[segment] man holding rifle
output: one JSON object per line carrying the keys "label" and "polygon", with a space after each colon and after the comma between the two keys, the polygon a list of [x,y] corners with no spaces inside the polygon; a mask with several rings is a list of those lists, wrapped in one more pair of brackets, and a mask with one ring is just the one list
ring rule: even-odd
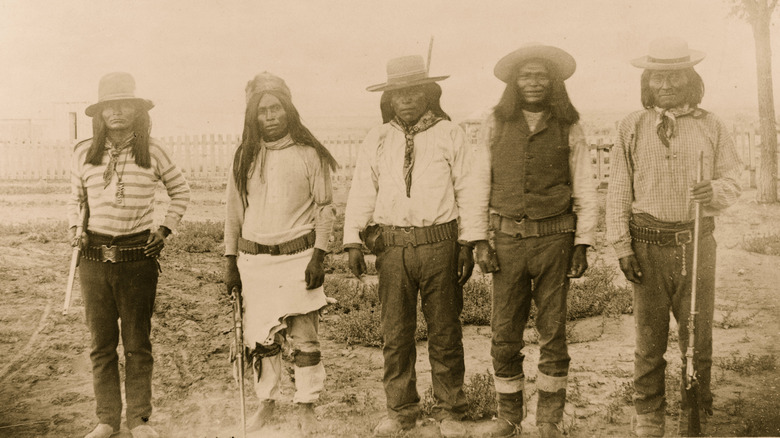
{"label": "man holding rifle", "polygon": [[[712,394],[710,389],[716,246],[712,233],[715,225],[714,217],[736,201],[741,191],[737,182],[742,165],[727,127],[718,117],[698,107],[704,93],[703,80],[692,68],[706,56],[701,52],[689,49],[686,42],[678,38],[662,38],[651,42],[648,55],[633,60],[632,65],[644,69],[641,79],[641,99],[644,109],[630,114],[620,124],[618,137],[611,154],[611,174],[606,206],[607,239],[614,249],[626,278],[633,283],[636,339],[634,382],[636,415],[632,426],[637,436],[663,436],[665,431],[665,370],[670,308],[678,323],[680,349],[685,353],[689,340],[688,315],[695,314],[694,372],[698,385],[696,399],[688,399],[692,392],[683,390],[679,434],[688,434],[688,422],[699,417],[704,424],[712,413]],[[703,155],[703,180],[697,183],[697,159]],[[695,309],[691,308],[692,276],[697,276]],[[693,267],[694,243],[698,240],[698,265]],[[683,385],[688,387],[691,382],[683,365]],[[703,217],[697,221],[695,203],[699,204]],[[696,222],[700,231],[697,239],[693,235]],[[692,406],[698,406],[698,412],[692,412]]]}
{"label": "man holding rifle", "polygon": [[313,406],[324,386],[325,370],[320,360],[320,345],[318,339],[319,310],[328,304],[323,289],[324,273],[323,264],[335,216],[329,170],[338,168],[335,159],[301,122],[298,111],[292,103],[290,90],[281,78],[264,71],[247,84],[245,120],[242,141],[235,154],[227,186],[227,209],[225,225],[226,264],[225,281],[229,293],[236,289],[242,292],[244,345],[249,351],[254,370],[255,390],[261,405],[246,430],[258,430],[272,418],[278,397],[282,370],[281,351],[285,337],[293,352],[296,390],[294,397],[300,426],[304,434],[316,433],[316,418]]}
{"label": "man holding rifle", "polygon": [[[74,150],[71,167],[71,197],[68,203],[69,234],[72,242],[81,246],[80,280],[87,324],[91,334],[93,380],[99,425],[85,438],[106,438],[119,432],[122,407],[117,349],[120,332],[125,356],[125,392],[127,405],[126,420],[134,438],[156,438],[159,434],[147,423],[152,412],[151,398],[153,359],[150,340],[151,326],[159,268],[158,257],[164,246],[165,239],[180,221],[189,201],[189,186],[163,146],[150,137],[150,121],[148,111],[154,106],[150,100],[134,97],[135,81],[129,73],[109,73],[99,81],[99,102],[86,108],[86,114],[93,118],[93,138],[79,143]],[[163,183],[171,200],[162,224],[154,230],[153,219],[157,181]],[[89,213],[83,235],[76,237],[80,207],[86,204]]]}

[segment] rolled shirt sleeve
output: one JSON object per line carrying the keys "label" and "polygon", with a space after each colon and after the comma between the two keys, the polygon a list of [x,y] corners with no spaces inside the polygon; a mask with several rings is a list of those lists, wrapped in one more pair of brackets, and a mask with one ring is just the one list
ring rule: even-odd
{"label": "rolled shirt sleeve", "polygon": [[490,193],[491,178],[490,159],[488,151],[481,144],[473,145],[469,144],[466,140],[465,134],[460,127],[454,126],[451,135],[454,158],[451,165],[452,171],[452,178],[459,215],[459,239],[469,242],[487,239],[488,225],[488,208]]}
{"label": "rolled shirt sleeve", "polygon": [[570,154],[569,158],[573,187],[572,191],[573,203],[573,209],[577,216],[577,224],[575,234],[575,245],[582,244],[593,246],[595,242],[595,231],[598,219],[598,202],[596,192],[596,185],[593,176],[592,160],[590,154],[590,150],[582,127],[576,123],[571,126],[569,133]]}

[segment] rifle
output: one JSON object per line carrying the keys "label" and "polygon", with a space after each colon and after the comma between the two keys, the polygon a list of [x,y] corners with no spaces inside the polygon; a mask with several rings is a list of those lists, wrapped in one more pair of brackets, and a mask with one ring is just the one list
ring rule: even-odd
{"label": "rifle", "polygon": [[241,412],[242,437],[246,438],[246,411],[244,391],[244,378],[245,356],[245,350],[243,336],[242,299],[240,287],[234,286],[231,290],[231,300],[233,309],[233,313],[234,332],[238,363],[238,368],[237,375],[239,387],[239,392]]}
{"label": "rifle", "polygon": [[75,280],[76,268],[79,266],[82,240],[82,235],[87,226],[89,215],[89,208],[86,200],[80,204],[79,219],[75,234],[75,241],[76,245],[73,247],[71,260],[66,289],[64,305],[62,314],[67,315],[69,310],[73,288]]}
{"label": "rifle", "polygon": [[[699,406],[699,386],[698,377],[695,368],[694,354],[695,350],[695,317],[698,312],[696,308],[697,281],[698,269],[698,253],[701,211],[700,202],[695,202],[695,210],[693,245],[692,270],[691,304],[690,313],[687,326],[688,334],[688,347],[685,355],[686,359],[686,367],[685,384],[686,398],[688,406],[688,427],[687,436],[701,436],[701,430]],[[697,170],[696,183],[701,182],[703,170],[703,152],[700,151],[697,160]]]}

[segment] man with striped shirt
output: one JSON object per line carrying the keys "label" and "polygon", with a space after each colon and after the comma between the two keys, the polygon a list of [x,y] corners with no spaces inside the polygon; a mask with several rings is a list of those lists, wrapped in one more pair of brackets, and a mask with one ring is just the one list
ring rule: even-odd
{"label": "man with striped shirt", "polygon": [[[645,109],[629,114],[620,125],[617,141],[611,152],[611,172],[606,207],[607,239],[614,249],[626,278],[633,283],[636,338],[634,383],[636,416],[633,428],[637,436],[663,436],[665,429],[665,361],[663,356],[667,348],[670,308],[678,323],[679,344],[683,354],[688,344],[687,320],[690,313],[691,281],[693,246],[694,203],[700,203],[703,211],[699,245],[695,355],[699,386],[702,424],[712,413],[712,395],[710,389],[716,246],[712,233],[715,223],[714,217],[737,200],[741,190],[737,182],[742,165],[725,124],[714,115],[698,107],[704,92],[703,80],[692,68],[705,57],[701,51],[689,50],[686,41],[676,38],[662,38],[651,43],[649,55],[633,60],[632,65],[644,69],[641,79],[641,100]],[[687,400],[682,390],[681,433],[686,433]],[[696,183],[697,158],[703,151],[703,181]]]}
{"label": "man with striped shirt", "polygon": [[[109,73],[102,78],[99,85],[99,102],[86,108],[86,114],[93,118],[93,137],[78,144],[73,153],[71,168],[71,197],[68,203],[68,216],[71,240],[74,241],[80,206],[87,205],[89,214],[87,226],[81,240],[82,254],[80,277],[87,324],[91,334],[93,381],[99,424],[85,438],[106,438],[119,432],[122,408],[117,348],[121,332],[125,361],[126,422],[134,438],[156,438],[159,434],[147,423],[152,412],[151,389],[153,363],[150,336],[159,265],[157,259],[164,246],[165,239],[181,220],[189,202],[190,190],[185,178],[162,146],[149,137],[150,125],[148,110],[153,107],[152,101],[134,97],[135,81],[128,73]],[[162,224],[154,231],[155,188],[159,182],[163,183],[170,198],[170,204]]]}

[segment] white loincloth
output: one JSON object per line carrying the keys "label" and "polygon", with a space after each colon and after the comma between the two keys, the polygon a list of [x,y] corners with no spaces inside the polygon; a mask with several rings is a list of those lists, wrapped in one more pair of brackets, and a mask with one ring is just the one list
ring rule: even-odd
{"label": "white loincloth", "polygon": [[314,248],[296,254],[272,256],[266,254],[252,255],[239,252],[237,263],[241,277],[244,313],[244,342],[247,347],[254,348],[256,343],[267,345],[273,343],[275,333],[287,327],[283,319],[289,316],[305,314],[322,308],[328,304],[322,286],[307,291],[305,280],[305,270],[311,258]]}

